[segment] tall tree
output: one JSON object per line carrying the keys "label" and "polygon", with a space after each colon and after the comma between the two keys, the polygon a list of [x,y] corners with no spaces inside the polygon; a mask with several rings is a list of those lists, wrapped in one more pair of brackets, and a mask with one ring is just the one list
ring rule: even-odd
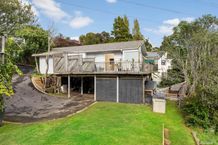
{"label": "tall tree", "polygon": [[119,16],[118,17],[114,19],[113,29],[112,34],[117,42],[122,41],[127,41],[132,40],[132,35],[130,33],[129,26],[129,22],[127,17],[125,16],[123,17],[125,18],[123,18]]}
{"label": "tall tree", "polygon": [[175,63],[174,67],[181,71],[188,88],[187,93],[190,98],[184,100],[183,109],[185,116],[186,122],[190,125],[198,125],[206,128],[210,126],[216,126],[218,132],[218,116],[217,118],[218,110],[218,88],[217,81],[218,83],[218,78],[216,74],[218,70],[218,22],[218,18],[210,15],[206,15],[190,23],[183,21],[178,26],[174,28],[174,33],[170,36],[166,37],[161,48],[166,49],[169,53],[170,57],[172,57]]}
{"label": "tall tree", "polygon": [[152,51],[152,45],[147,38],[146,40],[145,38],[144,44],[147,51]]}
{"label": "tall tree", "polygon": [[132,33],[133,33],[133,39],[136,40],[143,40],[143,36],[140,31],[140,28],[139,23],[137,19],[134,20],[134,25]]}
{"label": "tall tree", "polygon": [[31,5],[23,4],[22,4],[20,0],[0,0],[0,35],[9,35],[14,33],[14,32],[22,27],[27,24],[34,22],[34,14],[31,10]]}

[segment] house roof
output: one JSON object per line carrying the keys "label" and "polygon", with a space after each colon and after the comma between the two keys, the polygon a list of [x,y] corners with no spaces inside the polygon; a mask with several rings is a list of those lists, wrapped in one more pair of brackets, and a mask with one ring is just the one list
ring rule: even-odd
{"label": "house roof", "polygon": [[161,51],[159,52],[147,52],[147,56],[146,57],[150,59],[158,59],[163,56],[165,52]]}
{"label": "house roof", "polygon": [[109,43],[101,44],[89,45],[79,46],[65,47],[53,48],[51,52],[49,53],[34,54],[33,56],[39,56],[52,55],[53,53],[64,52],[87,53],[104,52],[120,51],[125,50],[129,50],[136,49],[143,45],[144,43],[143,39],[138,41],[133,41],[123,42]]}

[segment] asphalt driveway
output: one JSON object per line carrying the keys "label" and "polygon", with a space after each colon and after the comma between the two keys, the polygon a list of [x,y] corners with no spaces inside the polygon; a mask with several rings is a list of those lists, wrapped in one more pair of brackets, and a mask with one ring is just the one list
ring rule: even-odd
{"label": "asphalt driveway", "polygon": [[24,122],[22,123],[44,120],[53,119],[63,117],[76,112],[88,106],[94,102],[93,99],[93,95],[88,95],[79,96],[81,95],[73,96],[69,99],[67,98],[50,96],[42,93],[36,90],[33,86],[31,81],[30,76],[33,70],[31,67],[21,67],[21,69],[24,73],[24,75],[20,77],[21,76],[14,76],[13,81],[13,85],[15,94],[13,96],[9,97],[5,97],[5,116],[4,120],[8,121],[19,122]]}

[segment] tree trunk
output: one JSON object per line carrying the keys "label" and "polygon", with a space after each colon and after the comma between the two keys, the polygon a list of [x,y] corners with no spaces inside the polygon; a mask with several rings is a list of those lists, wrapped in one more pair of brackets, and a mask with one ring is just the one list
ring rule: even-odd
{"label": "tree trunk", "polygon": [[4,102],[3,97],[4,96],[0,95],[0,128],[3,124],[4,110]]}

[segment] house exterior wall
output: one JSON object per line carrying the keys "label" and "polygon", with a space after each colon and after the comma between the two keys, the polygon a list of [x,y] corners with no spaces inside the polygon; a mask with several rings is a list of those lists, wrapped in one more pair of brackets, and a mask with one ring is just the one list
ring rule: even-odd
{"label": "house exterior wall", "polygon": [[158,60],[158,72],[161,73],[167,73],[168,69],[172,68],[171,67],[171,59],[168,59],[167,57],[167,53],[166,53],[159,59]]}
{"label": "house exterior wall", "polygon": [[105,101],[116,102],[117,98],[116,97],[117,88],[116,84],[117,84],[116,78],[107,77],[101,78],[103,77],[97,77],[96,82],[96,100],[99,101]]}
{"label": "house exterior wall", "polygon": [[[39,70],[41,74],[45,74],[46,72],[46,58],[44,55],[43,57],[39,57]],[[51,57],[49,57],[49,63],[48,74],[53,74],[54,73],[53,66],[53,58]]]}
{"label": "house exterior wall", "polygon": [[137,50],[127,50],[123,51],[123,57],[122,55],[123,61],[130,61],[130,62],[134,60],[134,62],[141,62],[141,57],[142,57],[140,52],[138,51],[140,50],[135,49]]}
{"label": "house exterior wall", "polygon": [[160,58],[156,60],[158,69],[157,70],[157,71],[152,74],[152,76],[153,80],[157,82],[157,84],[159,84],[164,76],[167,75],[167,72],[170,68],[171,70],[172,64],[171,66],[172,59],[168,59],[167,57],[167,53],[165,53],[165,54],[160,57]]}
{"label": "house exterior wall", "polygon": [[143,77],[128,76],[122,77],[117,77],[119,76],[114,77],[110,77],[104,76],[106,77],[97,77],[96,80],[96,100],[99,101],[122,102],[120,103],[132,103],[139,104],[143,103],[144,92],[144,88],[143,90],[144,85],[143,81],[144,81]]}
{"label": "house exterior wall", "polygon": [[105,53],[101,52],[103,53],[86,53],[86,57],[90,57],[95,58],[95,62],[105,62],[105,54],[113,53],[114,55],[114,59],[116,63],[116,61],[120,61],[121,58],[122,60],[122,52],[103,52]]}
{"label": "house exterior wall", "polygon": [[[105,52],[87,53],[74,53],[68,54],[68,56],[79,55],[81,55],[83,59],[84,58],[95,58],[95,62],[97,67],[100,67],[105,68],[105,55],[108,54],[114,54],[114,62],[117,63],[121,61],[124,62],[123,66],[128,68],[131,62],[134,60],[135,63],[142,62],[142,55],[140,51],[139,50],[141,49],[134,49],[130,50],[123,50],[111,52]],[[41,56],[40,58],[39,56],[39,69],[41,74],[45,74],[46,70],[46,63],[45,56]],[[53,64],[54,62],[52,57],[50,57],[49,60],[49,67],[48,74],[50,74],[54,73],[54,66]],[[108,61],[107,63],[109,63]],[[136,65],[138,65],[137,63]],[[126,62],[128,63],[125,63]]]}
{"label": "house exterior wall", "polygon": [[127,77],[129,78],[119,78],[119,102],[124,103],[134,103],[138,104],[143,103],[143,78]]}

